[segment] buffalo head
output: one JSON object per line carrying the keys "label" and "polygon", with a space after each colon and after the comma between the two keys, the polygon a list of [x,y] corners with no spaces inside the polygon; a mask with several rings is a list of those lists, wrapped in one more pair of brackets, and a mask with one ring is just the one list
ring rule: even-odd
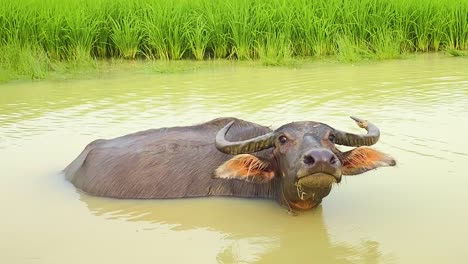
{"label": "buffalo head", "polygon": [[[292,209],[309,209],[319,204],[324,197],[328,195],[334,183],[339,183],[343,175],[353,175],[362,173],[381,166],[393,166],[397,163],[393,158],[387,155],[369,147],[378,141],[380,134],[379,129],[371,123],[352,116],[360,128],[367,129],[367,134],[360,135],[337,130],[325,124],[316,122],[295,122],[284,125],[269,133],[257,137],[235,142],[228,141],[225,137],[234,122],[233,120],[217,133],[215,144],[217,149],[227,154],[236,155],[218,168],[215,173],[215,178],[230,178],[260,183],[266,183],[276,179],[280,182],[280,194],[278,200],[286,206]],[[339,150],[336,145],[350,146],[355,148],[345,152]]]}

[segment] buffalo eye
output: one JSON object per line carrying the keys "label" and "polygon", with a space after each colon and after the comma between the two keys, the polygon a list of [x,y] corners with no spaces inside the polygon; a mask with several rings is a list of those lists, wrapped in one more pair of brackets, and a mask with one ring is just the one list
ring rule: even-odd
{"label": "buffalo eye", "polygon": [[328,137],[328,140],[333,143],[335,143],[336,137],[334,134],[330,134]]}
{"label": "buffalo eye", "polygon": [[285,136],[283,135],[278,138],[278,139],[280,143],[281,144],[285,144],[288,140],[289,139]]}

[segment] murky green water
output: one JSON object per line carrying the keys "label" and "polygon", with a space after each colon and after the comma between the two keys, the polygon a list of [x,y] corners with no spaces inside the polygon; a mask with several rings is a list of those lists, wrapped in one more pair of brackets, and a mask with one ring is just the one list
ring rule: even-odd
{"label": "murky green water", "polygon": [[[195,72],[171,74],[123,73],[90,80],[25,82],[0,85],[0,263],[336,263],[465,263],[468,258],[466,239],[468,235],[468,140],[468,59],[429,55],[407,60],[379,62],[357,65],[326,63],[314,63],[299,69],[250,67],[229,65],[206,68]],[[96,198],[79,193],[58,173],[77,156],[87,143],[97,138],[111,138],[135,131],[166,126],[195,124],[221,116],[234,116],[267,125],[277,126],[291,121],[306,120],[322,121],[341,129],[359,131],[347,116],[351,114],[371,120],[381,128],[382,136],[376,148],[392,155],[398,160],[398,167],[381,169],[345,179],[324,201],[323,205],[316,210],[293,217],[273,201],[224,198],[137,201]]]}

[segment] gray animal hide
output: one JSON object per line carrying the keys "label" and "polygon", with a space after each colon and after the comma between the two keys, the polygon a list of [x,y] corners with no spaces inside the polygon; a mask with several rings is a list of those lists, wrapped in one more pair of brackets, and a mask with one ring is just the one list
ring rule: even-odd
{"label": "gray animal hide", "polygon": [[[76,187],[91,195],[118,198],[172,198],[214,196],[229,196],[270,198],[277,197],[279,190],[279,179],[275,178],[270,183],[258,184],[236,180],[214,179],[213,174],[216,168],[233,156],[219,152],[214,145],[216,133],[230,121],[237,120],[225,138],[232,141],[243,140],[261,135],[270,132],[270,128],[233,118],[222,118],[194,126],[154,129],[140,132],[108,140],[97,140],[89,144],[82,152],[64,171],[67,179],[71,181]],[[269,154],[268,150],[253,154],[261,157]]]}

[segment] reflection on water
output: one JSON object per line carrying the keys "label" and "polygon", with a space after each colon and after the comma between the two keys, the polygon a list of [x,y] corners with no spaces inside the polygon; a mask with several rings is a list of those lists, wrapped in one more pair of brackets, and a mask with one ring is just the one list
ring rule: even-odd
{"label": "reflection on water", "polygon": [[[93,197],[80,193],[80,199],[93,214],[111,220],[121,219],[126,221],[151,223],[154,229],[163,227],[180,232],[195,230],[207,233],[214,233],[222,238],[218,248],[216,260],[221,263],[286,263],[290,262],[297,263],[377,263],[388,262],[391,258],[382,256],[378,242],[366,240],[353,244],[336,241],[332,242],[323,219],[321,206],[310,212],[303,213],[299,218],[287,214],[286,210],[281,210],[271,201],[248,201],[244,199],[221,198],[197,199],[190,201],[191,205],[196,211],[182,209],[186,201],[181,200],[173,201],[169,200],[159,201],[141,201],[106,199]],[[255,217],[249,216],[255,210]],[[230,218],[225,218],[228,212]]]}
{"label": "reflection on water", "polygon": [[[465,263],[468,255],[463,246],[468,232],[468,199],[466,169],[468,161],[468,141],[464,140],[468,132],[468,59],[429,55],[407,60],[362,63],[357,65],[316,62],[297,68],[252,67],[226,63],[192,72],[172,74],[151,74],[141,71],[123,72],[94,79],[69,81],[16,82],[0,85],[0,249],[0,263],[131,263],[135,262],[166,263]],[[346,177],[330,194],[319,209],[293,217],[273,201],[219,198],[151,201],[117,200],[90,197],[77,192],[58,172],[78,155],[87,143],[97,138],[110,138],[145,129],[200,123],[221,116],[232,116],[274,127],[293,121],[306,120],[321,121],[340,129],[359,132],[348,115],[354,115],[371,120],[382,129],[381,141],[374,147],[395,157],[398,162],[398,167],[381,169],[353,177]]]}

